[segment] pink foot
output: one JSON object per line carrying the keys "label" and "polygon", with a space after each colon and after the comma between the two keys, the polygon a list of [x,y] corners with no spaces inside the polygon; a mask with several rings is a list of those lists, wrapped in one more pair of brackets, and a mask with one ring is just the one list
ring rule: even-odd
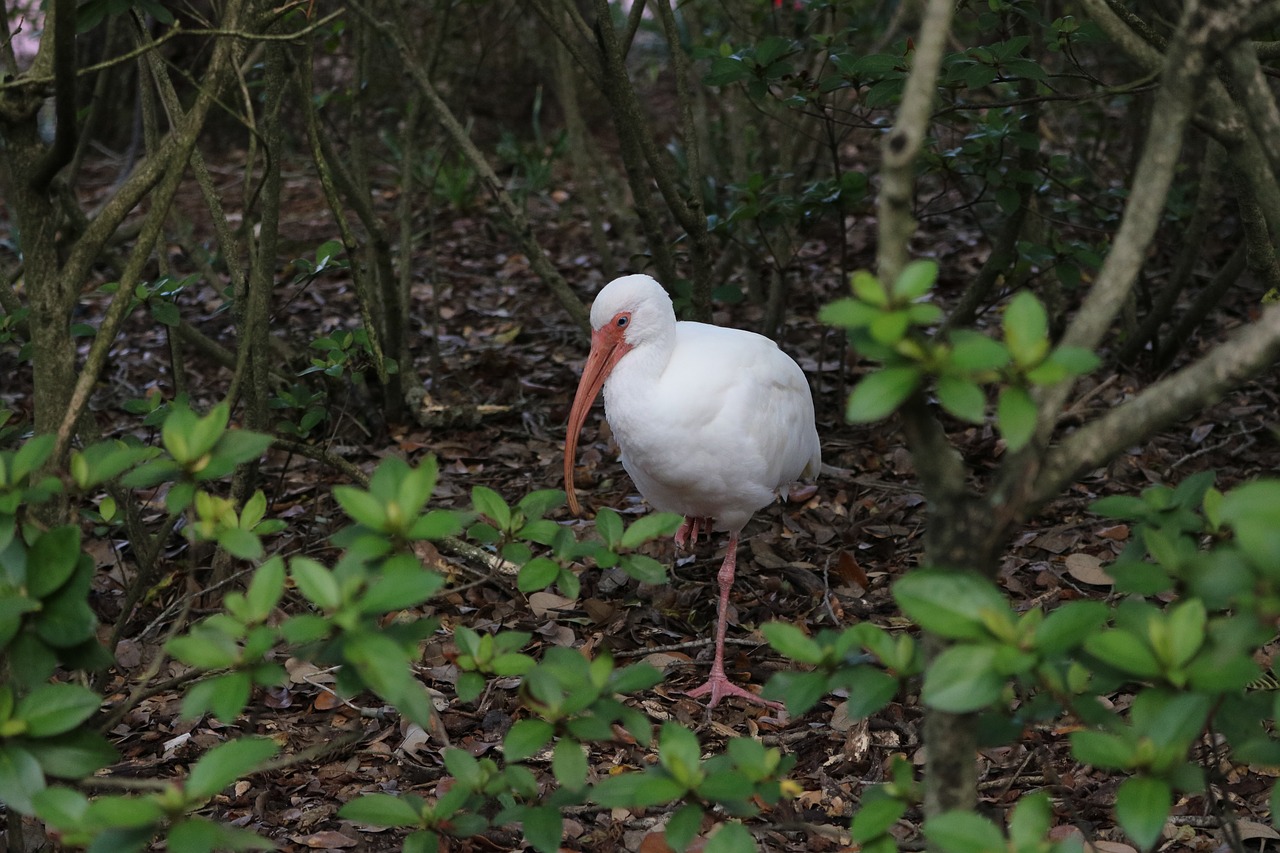
{"label": "pink foot", "polygon": [[675,535],[674,539],[675,543],[680,550],[691,550],[696,544],[701,534],[711,534],[713,519],[704,517],[687,516]]}
{"label": "pink foot", "polygon": [[707,705],[708,709],[713,708],[724,698],[732,696],[740,698],[752,703],[764,706],[778,712],[784,712],[784,706],[780,703],[769,701],[750,691],[731,682],[725,674],[714,672],[706,683],[687,692],[686,695],[696,698],[706,695],[710,696]]}

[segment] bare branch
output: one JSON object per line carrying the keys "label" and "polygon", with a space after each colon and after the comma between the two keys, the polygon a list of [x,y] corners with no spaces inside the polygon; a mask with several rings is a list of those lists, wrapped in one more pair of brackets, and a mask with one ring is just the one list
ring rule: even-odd
{"label": "bare branch", "polygon": [[1255,322],[1243,328],[1228,342],[1220,345],[1198,361],[1147,388],[1128,402],[1108,411],[1106,415],[1071,434],[1049,453],[1032,490],[1032,503],[1041,504],[1056,496],[1079,475],[1104,464],[1127,447],[1180,418],[1215,401],[1228,391],[1269,367],[1280,355],[1280,305],[1273,305]]}

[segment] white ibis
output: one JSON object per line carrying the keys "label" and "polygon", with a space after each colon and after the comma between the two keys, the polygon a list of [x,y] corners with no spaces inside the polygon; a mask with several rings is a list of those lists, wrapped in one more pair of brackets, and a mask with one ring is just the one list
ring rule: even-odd
{"label": "white ibis", "polygon": [[724,669],[724,645],[729,592],[734,578],[739,534],[755,512],[771,503],[779,490],[804,477],[816,476],[820,467],[820,450],[810,389],[801,368],[769,338],[747,331],[676,320],[670,297],[652,276],[637,274],[617,278],[601,290],[591,310],[592,344],[570,413],[565,446],[565,485],[571,512],[580,514],[572,474],[579,432],[590,408],[603,386],[606,417],[620,448],[622,464],[643,497],[656,509],[686,516],[674,540],[680,549],[696,541],[700,532],[729,531],[728,549],[718,574],[719,600],[714,659],[709,680],[687,695],[709,697],[708,708],[730,695],[772,707],[780,707],[729,681]]}

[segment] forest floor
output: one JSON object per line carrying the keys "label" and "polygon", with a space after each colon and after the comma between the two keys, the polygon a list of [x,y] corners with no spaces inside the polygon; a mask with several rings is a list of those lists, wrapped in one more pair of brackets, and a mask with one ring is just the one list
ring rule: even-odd
{"label": "forest floor", "polygon": [[[238,732],[270,735],[292,754],[357,733],[356,741],[319,759],[245,780],[216,800],[212,815],[258,831],[288,849],[398,850],[401,834],[352,825],[336,816],[342,804],[365,791],[412,792],[431,797],[442,776],[445,744],[496,757],[505,730],[523,714],[514,680],[498,681],[473,704],[455,701],[450,626],[530,631],[531,655],[556,644],[656,665],[666,678],[637,702],[655,723],[673,719],[695,730],[711,751],[733,736],[751,735],[796,757],[792,777],[803,791],[748,822],[763,850],[849,851],[848,822],[867,786],[883,781],[894,755],[922,762],[919,692],[905,691],[868,721],[849,720],[842,696],[830,696],[804,715],[789,719],[729,699],[711,712],[682,692],[706,679],[715,615],[715,570],[725,542],[717,535],[691,558],[664,540],[649,552],[672,568],[670,584],[652,588],[584,566],[576,601],[546,591],[525,597],[509,579],[442,552],[437,563],[456,582],[423,612],[441,617],[443,627],[424,649],[418,675],[441,699],[443,731],[426,734],[382,713],[371,695],[337,703],[325,688],[326,674],[299,667],[289,689],[258,695],[236,726],[180,719],[178,691],[144,699],[111,735],[123,758],[114,775],[177,776],[204,750]],[[413,255],[413,364],[404,366],[442,414],[432,424],[369,425],[374,402],[356,384],[335,385],[324,445],[367,472],[384,456],[437,457],[442,471],[434,506],[466,506],[472,486],[490,486],[511,502],[536,489],[560,487],[565,422],[588,343],[484,210],[467,215],[440,215]],[[814,632],[870,620],[893,631],[910,630],[889,595],[892,582],[918,563],[927,510],[894,422],[852,427],[841,417],[848,391],[863,369],[846,351],[839,334],[816,323],[817,309],[843,291],[833,246],[814,237],[802,252],[801,284],[792,294],[782,343],[811,378],[825,462],[836,469],[804,503],[780,503],[759,513],[744,535],[733,592],[729,670],[736,681],[759,686],[787,663],[764,645],[757,626],[780,618]],[[1125,547],[1128,528],[1087,512],[1089,501],[1216,469],[1222,487],[1280,470],[1275,377],[1250,385],[1084,478],[1009,543],[999,578],[1015,606],[1026,609],[1111,594],[1097,567]],[[1129,851],[1111,813],[1116,777],[1073,761],[1066,722],[1028,730],[1017,745],[986,750],[979,755],[982,808],[996,818],[1029,791],[1047,790],[1055,803],[1056,838],[1079,832],[1105,851]],[[326,540],[342,523],[329,489],[347,479],[322,463],[276,452],[267,470],[270,515],[289,522],[268,550],[331,561],[336,551]],[[93,405],[105,436],[142,429],[124,403],[173,388],[167,340],[158,324],[139,313],[117,351]],[[273,333],[298,367],[306,366],[311,339],[357,322],[356,297],[340,271],[300,286],[281,282]],[[565,849],[661,852],[664,810],[583,809],[566,818]],[[634,516],[647,511],[619,466],[599,408],[589,418],[578,455],[580,495],[589,511],[606,506]],[[199,587],[200,578],[182,577],[184,540],[174,540],[172,582],[158,587],[119,649],[114,689],[122,689],[151,665],[172,604]],[[548,199],[532,201],[535,230],[585,302],[607,279],[589,253],[586,225]],[[1241,816],[1247,837],[1274,838],[1266,805],[1273,771],[1224,765],[1219,792]],[[927,245],[942,266],[941,300],[955,298],[982,256],[981,240],[952,229]],[[1222,844],[1204,797],[1179,800],[1162,849],[1212,851]],[[334,233],[313,184],[291,184],[289,233],[301,258]],[[212,337],[234,347],[230,316],[220,312],[224,283],[203,281],[178,297],[184,316]],[[117,621],[120,592],[134,567],[113,541],[88,543],[101,564],[95,596],[105,626]],[[1096,375],[1082,384],[1076,414],[1083,419],[1116,406],[1153,378],[1138,371]],[[948,430],[968,461],[981,468],[998,463],[1001,447],[991,430],[951,423]],[[227,388],[228,371],[191,354],[185,367],[196,406],[205,407]],[[644,746],[616,742],[592,748],[592,773],[603,776],[616,766],[640,768],[654,758]],[[1189,358],[1249,318],[1248,293],[1187,345]],[[450,844],[451,851],[522,850],[518,833],[497,831]],[[761,311],[747,302],[718,308],[715,322],[753,329]],[[871,222],[855,224],[851,237],[859,265],[870,265]],[[909,813],[897,828],[905,847],[917,846],[919,814]],[[23,389],[14,386],[2,402],[20,409]],[[181,671],[169,661],[155,675],[157,682]],[[568,525],[591,525],[560,510],[555,517]],[[101,297],[90,293],[87,312],[92,318]],[[147,503],[158,524],[164,506]]]}

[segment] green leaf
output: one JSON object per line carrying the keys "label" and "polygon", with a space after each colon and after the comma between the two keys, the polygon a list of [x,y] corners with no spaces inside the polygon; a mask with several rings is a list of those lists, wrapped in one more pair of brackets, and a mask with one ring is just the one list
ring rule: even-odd
{"label": "green leaf", "polygon": [[1049,350],[1047,313],[1039,299],[1029,291],[1021,290],[1011,299],[1005,310],[1002,321],[1005,342],[1015,362],[1021,367],[1033,367],[1043,359]]}
{"label": "green leaf", "polygon": [[1038,413],[1035,404],[1027,390],[1018,386],[1006,386],[1000,391],[997,408],[997,416],[1000,432],[1011,452],[1016,452],[1025,446],[1034,435]]}
{"label": "green leaf", "polygon": [[35,757],[25,749],[12,743],[0,744],[0,801],[6,804],[9,808],[22,814],[31,815],[35,809],[31,798],[46,787],[44,775]]}
{"label": "green leaf", "polygon": [[11,465],[9,482],[15,484],[21,482],[46,462],[54,446],[56,436],[52,434],[34,436],[24,443],[14,454]]}
{"label": "green leaf", "polygon": [[881,313],[879,309],[860,300],[849,298],[844,298],[824,306],[820,311],[818,319],[825,324],[840,328],[851,329],[865,328],[871,324]]}
{"label": "green leaf", "polygon": [[211,713],[224,724],[232,724],[248,703],[252,688],[252,675],[246,671],[237,671],[220,675],[198,682],[187,689],[182,705],[182,715],[185,719],[194,720],[206,713]]}
{"label": "green leaf", "polygon": [[1154,654],[1143,639],[1126,630],[1120,629],[1113,629],[1092,634],[1085,640],[1084,647],[1086,651],[1108,664],[1127,673],[1143,678],[1155,678],[1161,674],[1162,669]]}
{"label": "green leaf", "polygon": [[929,842],[947,853],[990,853],[1007,849],[1004,837],[999,828],[989,820],[973,812],[953,810],[931,818],[923,825],[923,832]]}
{"label": "green leaf", "polygon": [[919,386],[923,375],[920,369],[912,366],[886,367],[867,375],[856,385],[850,396],[846,411],[846,419],[854,423],[864,423],[879,420],[894,412]]}
{"label": "green leaf", "polygon": [[527,594],[544,589],[554,583],[559,576],[560,566],[552,560],[544,557],[538,557],[530,561],[521,567],[517,576],[517,587],[520,592]]}
{"label": "green leaf", "polygon": [[1101,602],[1091,601],[1072,601],[1063,605],[1048,615],[1035,631],[1035,647],[1042,655],[1051,656],[1061,654],[1080,645],[1103,625],[1109,616],[1109,608]]}
{"label": "green leaf", "polygon": [[670,513],[654,513],[640,518],[633,522],[623,534],[620,540],[620,548],[628,550],[634,549],[643,544],[660,538],[673,535],[681,525],[683,519],[678,514]]}
{"label": "green leaf", "polygon": [[663,680],[663,675],[659,670],[649,664],[635,664],[615,670],[610,679],[610,687],[613,692],[621,694],[628,694],[651,688]]}
{"label": "green leaf", "polygon": [[511,726],[503,740],[503,755],[507,762],[521,762],[533,756],[549,743],[554,735],[554,727],[546,720],[529,718],[517,721]]}
{"label": "green leaf", "polygon": [[272,557],[256,570],[246,593],[247,612],[246,616],[250,622],[263,622],[269,617],[281,599],[283,594],[285,579],[285,563],[279,555]]}
{"label": "green leaf", "polygon": [[963,713],[980,710],[995,702],[999,697],[1005,681],[995,667],[997,652],[996,646],[964,644],[950,647],[941,653],[926,670],[921,699],[931,707],[950,713]]}
{"label": "green leaf", "polygon": [[774,650],[799,663],[813,665],[820,663],[824,657],[822,648],[802,630],[791,623],[774,621],[761,625],[761,632]]}
{"label": "green leaf", "polygon": [[73,789],[61,787],[48,787],[35,794],[32,798],[35,809],[36,816],[54,828],[64,830],[79,826],[89,806],[89,801],[84,795]]}
{"label": "green leaf", "polygon": [[985,612],[1009,612],[1008,604],[998,589],[985,579],[969,571],[930,568],[922,568],[909,572],[894,585],[893,594],[900,608],[925,630],[952,639],[980,639],[990,636],[981,616]]}
{"label": "green leaf", "polygon": [[[225,433],[215,446],[215,455],[220,463],[221,475],[235,466],[260,458],[271,445],[273,441],[272,436],[241,429],[234,429]],[[197,475],[197,479],[211,479],[206,471]]]}
{"label": "green leaf", "polygon": [[899,681],[888,673],[870,666],[858,666],[843,674],[840,679],[842,684],[848,688],[849,696],[846,707],[846,713],[852,719],[864,719],[875,713],[887,705],[898,691]]}
{"label": "green leaf", "polygon": [[712,834],[703,849],[703,853],[755,853],[758,849],[754,838],[750,832],[742,823],[731,821],[723,824]]}
{"label": "green leaf", "polygon": [[84,779],[102,768],[118,760],[119,754],[104,737],[86,726],[61,735],[26,741],[23,745],[36,759],[47,776],[73,780]]}
{"label": "green leaf", "polygon": [[553,752],[552,771],[555,778],[561,787],[573,791],[579,790],[584,787],[588,770],[587,758],[583,745],[570,738],[563,738],[557,743]]}
{"label": "green leaf", "polygon": [[852,291],[857,298],[877,308],[886,308],[889,303],[888,292],[878,278],[866,270],[858,270],[852,274],[850,280]]}
{"label": "green leaf", "polygon": [[415,559],[411,558],[402,561],[392,558],[395,562],[389,560],[359,601],[359,611],[366,614],[381,614],[406,609],[425,602],[445,585],[446,581],[441,575],[424,567]]}
{"label": "green leaf", "polygon": [[1014,847],[1018,849],[1037,849],[1050,830],[1052,818],[1052,809],[1048,794],[1044,790],[1022,797],[1015,807],[1009,821],[1009,834]]}
{"label": "green leaf", "polygon": [[1125,780],[1119,787],[1116,794],[1115,809],[1117,820],[1128,835],[1142,849],[1151,849],[1160,836],[1172,804],[1172,793],[1168,784],[1162,780],[1144,777],[1134,777]]}
{"label": "green leaf", "polygon": [[950,338],[952,347],[949,358],[949,365],[960,372],[973,374],[998,370],[1006,366],[1010,361],[1010,355],[1004,344],[978,332],[969,330],[956,330],[951,333]]}
{"label": "green leaf", "polygon": [[363,795],[344,804],[340,809],[338,815],[343,819],[374,826],[396,827],[403,826],[418,826],[421,821],[419,811],[408,798],[379,793],[372,793]]}
{"label": "green leaf", "polygon": [[18,702],[14,716],[27,722],[27,735],[37,738],[48,737],[73,730],[99,709],[102,700],[99,695],[85,687],[73,684],[45,684],[36,688]]}
{"label": "green leaf", "polygon": [[78,526],[66,525],[48,530],[40,534],[31,547],[27,559],[27,592],[32,598],[42,599],[51,595],[65,584],[72,575],[80,556],[80,531]]}
{"label": "green leaf", "polygon": [[471,791],[478,790],[483,781],[483,772],[478,761],[466,751],[456,748],[446,748],[444,755],[445,769],[452,775],[458,784]]}
{"label": "green leaf", "polygon": [[907,806],[902,800],[886,797],[880,797],[864,801],[854,816],[850,828],[853,840],[860,843],[868,842],[886,834],[893,825],[905,814]]}
{"label": "green leaf", "polygon": [[335,610],[342,604],[342,593],[337,581],[332,572],[315,560],[305,557],[294,557],[290,563],[291,574],[298,589],[310,602],[323,610]]}
{"label": "green leaf", "polygon": [[457,535],[463,530],[462,516],[458,513],[450,510],[431,510],[416,518],[405,537],[411,540],[438,540]]}
{"label": "green leaf", "polygon": [[233,782],[257,770],[259,766],[278,751],[274,742],[265,738],[242,738],[219,745],[208,751],[192,766],[184,788],[184,793],[191,803],[201,803],[211,798]]}
{"label": "green leaf", "polygon": [[1070,376],[1079,376],[1087,374],[1097,369],[1101,364],[1101,359],[1092,351],[1081,347],[1065,346],[1059,346],[1053,350],[1047,361],[1059,366]]}
{"label": "green leaf", "polygon": [[563,835],[563,820],[560,810],[552,805],[525,808],[521,820],[525,838],[533,848],[541,853],[556,853],[560,848],[560,842]]}
{"label": "green leaf", "polygon": [[697,803],[689,803],[680,807],[672,816],[665,827],[664,834],[667,844],[675,850],[682,853],[692,841],[701,827],[704,814],[702,809]]}
{"label": "green leaf", "polygon": [[986,412],[986,396],[981,387],[974,382],[953,376],[945,375],[938,378],[937,389],[938,401],[944,410],[959,419],[976,424],[984,423]]}
{"label": "green leaf", "polygon": [[873,340],[880,344],[890,347],[900,342],[906,335],[910,326],[909,314],[904,310],[883,312],[870,323],[868,330]]}
{"label": "green leaf", "polygon": [[504,500],[493,490],[484,486],[474,486],[472,492],[472,503],[477,511],[495,523],[497,528],[505,532],[510,530],[512,518],[510,509]]}
{"label": "green leaf", "polygon": [[257,560],[263,556],[264,550],[258,535],[246,529],[238,527],[228,527],[217,531],[216,541],[226,552],[237,558],[244,560]]}
{"label": "green leaf", "polygon": [[726,56],[713,59],[709,70],[703,79],[703,84],[714,87],[723,87],[752,78],[752,69],[737,56]]}
{"label": "green leaf", "polygon": [[1122,770],[1132,768],[1135,763],[1135,748],[1129,741],[1117,734],[1092,730],[1074,731],[1070,736],[1072,752],[1078,761],[1101,768]]}
{"label": "green leaf", "polygon": [[680,724],[669,722],[662,726],[659,737],[659,762],[677,782],[693,787],[698,783],[701,775],[701,747],[694,733]]}
{"label": "green leaf", "polygon": [[222,850],[242,851],[247,850],[272,850],[277,847],[274,843],[250,831],[220,823],[198,816],[190,816],[172,825],[167,834],[168,849],[185,853],[211,853]]}
{"label": "green leaf", "polygon": [[934,260],[917,260],[909,263],[905,266],[892,286],[892,294],[897,302],[904,302],[913,300],[925,295],[937,280],[938,265]]}
{"label": "green leaf", "polygon": [[656,560],[643,554],[627,554],[620,558],[619,565],[629,576],[644,583],[655,585],[667,583],[667,574],[664,566]]}
{"label": "green leaf", "polygon": [[347,515],[358,523],[373,530],[385,532],[388,522],[388,514],[385,504],[369,492],[352,486],[340,485],[333,488],[332,494]]}
{"label": "green leaf", "polygon": [[616,511],[606,507],[599,510],[595,520],[596,531],[610,549],[616,549],[623,534],[623,521]]}
{"label": "green leaf", "polygon": [[822,671],[780,671],[771,677],[763,693],[766,699],[783,700],[789,713],[798,716],[817,704],[829,691],[827,674]]}

